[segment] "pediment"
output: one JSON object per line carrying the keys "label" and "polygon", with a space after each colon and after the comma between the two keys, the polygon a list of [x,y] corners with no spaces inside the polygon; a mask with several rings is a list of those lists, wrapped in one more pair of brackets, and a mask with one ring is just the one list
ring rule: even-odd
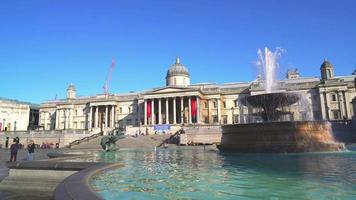
{"label": "pediment", "polygon": [[181,87],[183,88],[177,87],[164,87],[166,88],[161,88],[148,92],[150,94],[154,94],[171,93],[188,92],[195,91],[199,91],[199,89],[193,88],[185,88]]}

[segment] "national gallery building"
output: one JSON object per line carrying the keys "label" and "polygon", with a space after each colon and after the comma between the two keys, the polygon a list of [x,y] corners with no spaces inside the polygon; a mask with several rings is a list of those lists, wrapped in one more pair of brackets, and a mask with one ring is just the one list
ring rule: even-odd
{"label": "national gallery building", "polygon": [[[115,127],[151,127],[155,125],[169,124],[173,126],[178,126],[190,124],[199,124],[203,125],[245,123],[256,123],[261,122],[261,118],[255,113],[261,112],[242,103],[247,96],[259,94],[264,92],[263,81],[260,77],[253,81],[218,84],[212,83],[205,83],[191,84],[189,71],[177,58],[175,62],[167,71],[165,87],[151,89],[141,92],[122,94],[112,94],[81,97],[76,97],[76,88],[72,85],[68,86],[66,99],[57,100],[45,102],[40,105],[40,114],[39,125],[48,130],[80,129],[93,130],[109,130]],[[355,80],[356,74],[344,76],[334,76],[334,66],[326,60],[320,65],[321,78],[311,77],[300,77],[298,70],[288,71],[286,79],[278,81],[278,90],[300,94],[301,100],[288,108],[288,120],[350,120],[354,114],[352,102],[356,101]]]}

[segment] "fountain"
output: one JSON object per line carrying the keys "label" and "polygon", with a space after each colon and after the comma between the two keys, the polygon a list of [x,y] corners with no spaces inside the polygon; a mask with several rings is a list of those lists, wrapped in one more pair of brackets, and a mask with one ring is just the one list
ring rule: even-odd
{"label": "fountain", "polygon": [[242,101],[243,105],[264,110],[253,114],[259,116],[263,119],[263,123],[241,124],[228,125],[222,126],[222,136],[221,143],[218,147],[220,151],[252,152],[261,153],[282,153],[305,152],[336,151],[345,150],[344,144],[334,142],[331,126],[328,121],[282,121],[282,116],[290,113],[286,112],[284,108],[298,102],[301,97],[297,94],[278,90],[275,79],[275,72],[278,65],[278,59],[283,51],[282,49],[277,49],[274,53],[267,48],[265,48],[264,53],[260,50],[258,50],[259,59],[256,64],[262,67],[264,75],[264,93],[246,97]]}

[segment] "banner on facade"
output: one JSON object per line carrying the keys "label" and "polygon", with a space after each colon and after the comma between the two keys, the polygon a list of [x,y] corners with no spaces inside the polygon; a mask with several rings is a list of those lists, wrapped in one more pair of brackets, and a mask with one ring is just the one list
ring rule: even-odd
{"label": "banner on facade", "polygon": [[170,130],[171,126],[172,125],[166,124],[162,125],[154,125],[154,131],[161,132]]}

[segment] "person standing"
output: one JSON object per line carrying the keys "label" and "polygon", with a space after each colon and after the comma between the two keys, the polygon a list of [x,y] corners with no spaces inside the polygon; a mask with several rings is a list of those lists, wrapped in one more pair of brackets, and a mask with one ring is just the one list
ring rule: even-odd
{"label": "person standing", "polygon": [[31,139],[29,142],[28,147],[27,145],[28,153],[28,160],[33,160],[33,156],[35,147],[34,141]]}
{"label": "person standing", "polygon": [[13,139],[13,142],[11,146],[10,147],[10,151],[11,153],[10,158],[10,162],[18,160],[17,159],[17,155],[19,147],[19,144],[18,144],[16,139]]}
{"label": "person standing", "polygon": [[5,144],[5,148],[8,149],[9,143],[9,137],[6,137]]}

